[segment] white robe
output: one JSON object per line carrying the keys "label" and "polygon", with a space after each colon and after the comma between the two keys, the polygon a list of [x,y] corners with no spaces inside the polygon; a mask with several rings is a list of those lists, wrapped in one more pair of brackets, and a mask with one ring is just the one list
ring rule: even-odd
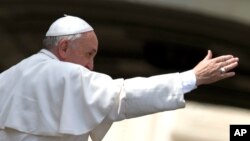
{"label": "white robe", "polygon": [[[140,77],[125,80],[123,79],[113,79],[107,75],[91,71],[79,65],[71,63],[59,61],[52,53],[46,50],[43,50],[38,53],[22,61],[4,72],[0,74],[0,141],[87,141],[90,134],[96,140],[101,140],[109,128],[112,122],[168,110],[172,110],[184,107],[185,103],[182,88],[182,81],[179,73],[162,75],[145,78]],[[110,123],[103,122],[105,118]]]}

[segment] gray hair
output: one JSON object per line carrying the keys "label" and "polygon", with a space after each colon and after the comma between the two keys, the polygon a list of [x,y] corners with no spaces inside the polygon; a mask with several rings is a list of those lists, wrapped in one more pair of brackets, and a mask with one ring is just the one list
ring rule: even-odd
{"label": "gray hair", "polygon": [[49,49],[54,48],[52,47],[58,46],[56,45],[60,42],[59,41],[63,40],[67,40],[72,41],[77,39],[81,37],[81,34],[72,34],[72,35],[56,36],[48,36],[43,39],[43,44],[44,48]]}

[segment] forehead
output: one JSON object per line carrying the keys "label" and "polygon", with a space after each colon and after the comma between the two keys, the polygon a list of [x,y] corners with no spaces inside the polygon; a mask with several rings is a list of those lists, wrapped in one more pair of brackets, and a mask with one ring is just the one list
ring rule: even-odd
{"label": "forehead", "polygon": [[84,48],[92,48],[96,50],[97,50],[98,46],[98,41],[96,35],[94,31],[89,31],[91,32],[88,32],[81,34],[81,37],[75,40],[75,43],[80,46]]}
{"label": "forehead", "polygon": [[89,41],[93,41],[97,42],[97,38],[95,32],[93,31],[89,31],[91,32],[82,33],[80,39]]}

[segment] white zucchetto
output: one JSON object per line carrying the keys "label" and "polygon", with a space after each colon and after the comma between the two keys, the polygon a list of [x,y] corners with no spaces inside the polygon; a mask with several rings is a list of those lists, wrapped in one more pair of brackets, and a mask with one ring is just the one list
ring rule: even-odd
{"label": "white zucchetto", "polygon": [[46,36],[59,36],[70,35],[75,34],[82,33],[90,31],[93,31],[93,29],[87,22],[82,19],[78,17],[66,15],[65,16],[58,19],[54,22],[51,25],[46,34]]}

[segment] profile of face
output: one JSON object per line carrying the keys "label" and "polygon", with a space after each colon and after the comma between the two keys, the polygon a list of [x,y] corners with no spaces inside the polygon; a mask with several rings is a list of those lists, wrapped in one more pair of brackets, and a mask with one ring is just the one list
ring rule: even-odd
{"label": "profile of face", "polygon": [[97,53],[98,47],[98,41],[96,35],[94,31],[88,31],[90,32],[83,33],[81,36],[81,37],[71,41],[69,40],[63,40],[58,43],[58,56],[61,61],[64,61],[73,63],[81,65],[89,69],[89,70],[93,70],[94,66],[94,59]]}

